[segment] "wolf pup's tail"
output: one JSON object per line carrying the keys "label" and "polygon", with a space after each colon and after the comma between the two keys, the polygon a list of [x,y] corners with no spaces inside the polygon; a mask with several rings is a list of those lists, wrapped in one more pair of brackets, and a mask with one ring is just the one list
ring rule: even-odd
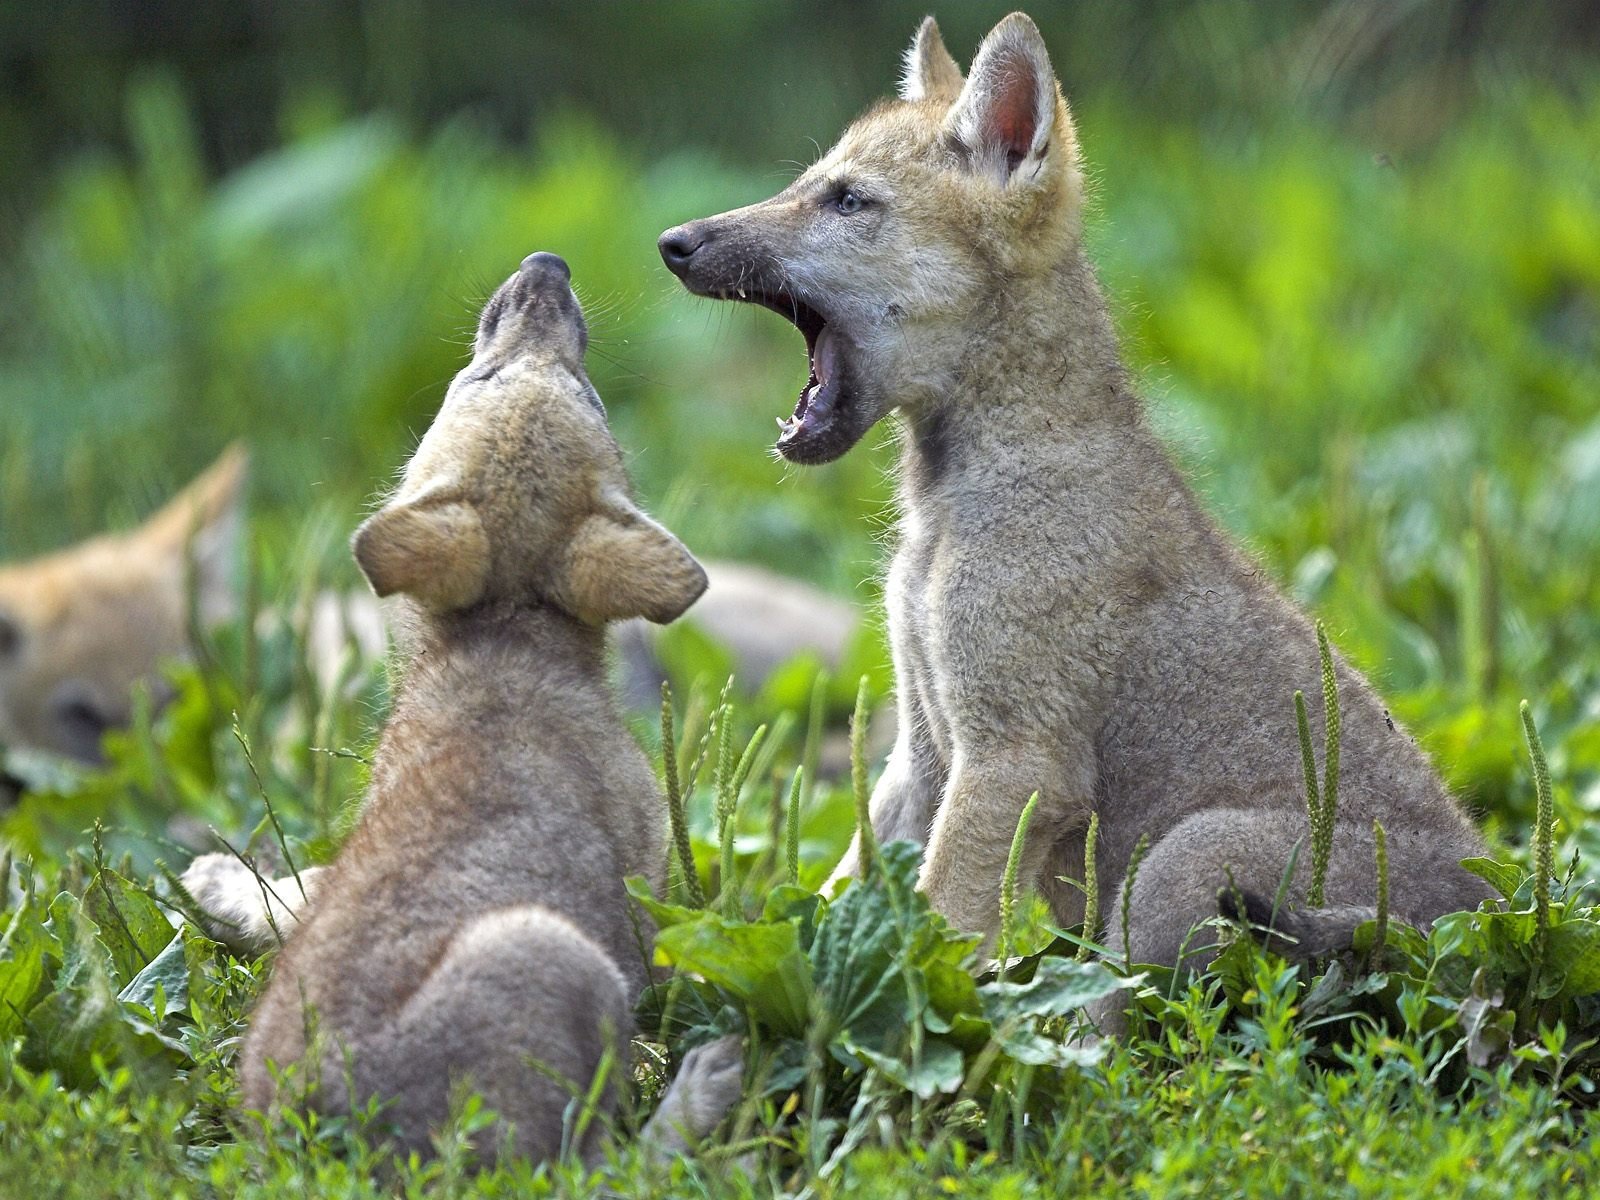
{"label": "wolf pup's tail", "polygon": [[1291,961],[1308,961],[1326,958],[1352,949],[1354,931],[1360,924],[1377,918],[1378,910],[1371,906],[1338,906],[1307,910],[1274,909],[1273,901],[1256,893],[1223,887],[1217,894],[1220,915],[1245,925],[1263,947]]}

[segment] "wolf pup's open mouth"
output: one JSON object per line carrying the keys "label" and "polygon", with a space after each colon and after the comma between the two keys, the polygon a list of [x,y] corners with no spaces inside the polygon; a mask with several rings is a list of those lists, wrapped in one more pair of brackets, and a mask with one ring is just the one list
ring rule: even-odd
{"label": "wolf pup's open mouth", "polygon": [[795,325],[805,339],[810,371],[790,417],[777,417],[780,435],[775,446],[784,457],[799,464],[821,464],[839,457],[861,436],[854,428],[854,398],[843,340],[820,311],[787,292],[768,292],[742,288],[718,297],[757,304],[779,314]]}
{"label": "wolf pup's open mouth", "polygon": [[691,292],[703,297],[754,304],[768,309],[792,323],[805,339],[809,365],[808,377],[790,417],[778,417],[780,435],[775,447],[786,460],[807,465],[827,463],[847,452],[875,423],[881,407],[864,394],[856,365],[860,348],[836,320],[827,300],[797,287],[776,264],[772,254],[742,234],[741,212],[692,222],[665,231],[657,242],[665,264]]}

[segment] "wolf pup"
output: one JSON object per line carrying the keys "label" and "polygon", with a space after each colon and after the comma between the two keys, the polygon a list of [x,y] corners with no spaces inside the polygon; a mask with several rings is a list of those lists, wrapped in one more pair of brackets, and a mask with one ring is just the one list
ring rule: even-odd
{"label": "wolf pup", "polygon": [[102,735],[131,722],[133,688],[142,682],[160,691],[159,664],[188,653],[191,627],[207,627],[228,617],[237,606],[230,577],[247,463],[243,449],[236,445],[136,530],[99,537],[32,561],[0,566],[0,744],[25,745],[89,763],[100,762]]}
{"label": "wolf pup", "polygon": [[[790,319],[805,337],[812,373],[776,446],[793,463],[825,463],[845,453],[891,409],[901,413],[900,528],[885,590],[899,703],[898,740],[871,800],[876,835],[927,842],[921,884],[933,905],[962,929],[993,935],[1008,849],[1024,803],[1040,794],[1022,871],[1042,887],[1062,922],[1081,920],[1081,903],[1060,880],[1080,876],[1087,821],[1100,814],[1101,913],[1111,911],[1136,844],[1150,840],[1131,898],[1130,947],[1113,928],[1107,942],[1139,962],[1178,964],[1196,923],[1217,915],[1219,888],[1236,887],[1256,915],[1296,861],[1290,896],[1301,901],[1309,878],[1303,776],[1290,694],[1318,690],[1318,651],[1312,628],[1208,518],[1148,427],[1121,360],[1108,309],[1082,244],[1084,181],[1074,126],[1035,24],[1013,13],[986,36],[965,79],[928,18],[908,51],[899,99],[871,109],[814,165],[772,200],[667,230],[658,244],[667,266],[697,295],[758,303]],[[1344,662],[1337,667],[1344,712],[1339,817],[1326,884],[1327,910],[1279,915],[1278,929],[1310,946],[1334,943],[1371,909],[1375,892],[1372,820],[1389,832],[1392,910],[1418,922],[1483,899],[1488,889],[1458,865],[1482,844],[1410,737],[1390,723],[1370,686]]]}
{"label": "wolf pup", "polygon": [[[375,761],[363,818],[336,861],[309,881],[309,900],[295,920],[296,881],[278,880],[272,924],[288,936],[241,1050],[243,1101],[257,1111],[299,1101],[280,1092],[273,1063],[320,1085],[308,1102],[336,1112],[381,1097],[403,1153],[426,1149],[458,1085],[473,1086],[510,1127],[514,1152],[543,1159],[560,1153],[571,1087],[588,1088],[609,1046],[619,1054],[609,1077],[625,1076],[632,1001],[646,983],[646,945],[631,914],[622,879],[638,873],[663,882],[665,804],[651,767],[623,724],[605,681],[605,623],[638,616],[670,622],[705,589],[704,571],[679,541],[633,505],[620,451],[583,365],[588,334],[562,259],[532,254],[485,306],[470,363],[456,378],[393,497],[355,532],[353,554],[378,596],[403,596],[397,616],[408,661]],[[715,1042],[690,1056],[647,1134],[656,1149],[674,1150],[709,1131],[741,1091],[738,1041]],[[243,868],[211,855],[192,865],[185,879],[203,908],[238,916],[260,907],[260,884]]]}

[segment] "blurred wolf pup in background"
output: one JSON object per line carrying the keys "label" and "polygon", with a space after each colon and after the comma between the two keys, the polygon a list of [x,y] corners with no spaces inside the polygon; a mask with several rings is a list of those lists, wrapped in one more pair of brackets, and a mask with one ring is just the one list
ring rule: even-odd
{"label": "blurred wolf pup in background", "polygon": [[[191,632],[230,618],[238,607],[232,577],[248,460],[242,447],[234,444],[198,478],[140,526],[128,533],[104,535],[48,556],[0,568],[0,745],[27,746],[90,763],[100,762],[102,735],[130,723],[134,688],[143,682],[161,699],[160,662],[189,654]],[[191,595],[199,611],[189,613]]]}
{"label": "blurred wolf pup in background", "polygon": [[[664,261],[695,294],[764,305],[792,321],[804,336],[813,372],[791,416],[780,420],[779,454],[798,464],[826,463],[845,453],[889,411],[901,414],[900,531],[886,590],[899,708],[899,738],[871,800],[877,836],[926,842],[921,884],[934,906],[962,929],[993,935],[1007,854],[1024,804],[1039,793],[1022,871],[1048,894],[1062,923],[1081,920],[1082,899],[1058,881],[1081,876],[1087,823],[1099,813],[1100,913],[1110,913],[1141,838],[1150,846],[1132,890],[1129,947],[1113,927],[1106,940],[1137,962],[1178,964],[1195,925],[1217,915],[1219,888],[1237,886],[1251,915],[1268,920],[1304,953],[1336,945],[1373,911],[1373,820],[1388,829],[1392,908],[1414,922],[1477,904],[1489,891],[1458,864],[1482,843],[1425,758],[1354,669],[1337,666],[1344,711],[1342,784],[1323,909],[1304,909],[1310,854],[1301,856],[1287,896],[1297,909],[1273,914],[1271,901],[1308,831],[1291,693],[1319,691],[1318,645],[1310,624],[1208,518],[1151,431],[1123,366],[1109,313],[1083,244],[1084,179],[1075,127],[1035,24],[1013,13],[986,36],[965,78],[928,18],[908,51],[899,99],[874,107],[793,184],[768,201],[668,230],[659,241]],[[1199,936],[1191,950],[1201,962],[1211,938]]]}
{"label": "blurred wolf pup in background", "polygon": [[[236,582],[248,456],[236,443],[167,505],[130,533],[102,535],[51,555],[0,567],[0,747],[29,748],[95,765],[102,761],[102,737],[131,723],[134,689],[144,683],[159,706],[169,690],[160,673],[162,664],[191,654],[191,636],[238,617],[243,603]],[[691,622],[730,652],[740,686],[755,691],[776,668],[800,655],[812,655],[827,670],[837,669],[859,627],[850,605],[799,581],[745,563],[707,562],[709,587]],[[369,592],[325,589],[313,594],[303,618],[307,662],[320,685],[327,687],[380,659],[388,642],[383,612]],[[657,705],[665,673],[656,651],[656,627],[645,621],[629,621],[618,627],[618,673],[623,695],[630,707],[646,712]],[[286,614],[271,609],[255,615],[264,631]],[[191,586],[199,611],[189,613]]]}
{"label": "blurred wolf pup in background", "polygon": [[[637,874],[664,882],[666,806],[653,770],[620,717],[605,674],[606,623],[641,617],[664,623],[682,614],[706,589],[705,573],[679,540],[633,505],[620,451],[583,365],[588,333],[564,261],[546,253],[531,255],[484,307],[470,364],[457,376],[393,497],[356,531],[353,554],[377,595],[402,597],[396,617],[405,663],[360,823],[333,865],[309,874],[304,911],[277,926],[289,933],[240,1051],[244,1103],[260,1112],[301,1103],[340,1112],[382,1097],[402,1154],[427,1150],[458,1086],[472,1085],[505,1122],[515,1153],[546,1159],[563,1151],[570,1100],[610,1065],[601,1102],[609,1107],[626,1072],[632,1004],[647,981],[648,945],[622,880]],[[714,1127],[741,1092],[741,1045],[728,1038],[692,1051],[645,1134],[656,1151],[681,1149]],[[212,855],[192,863],[184,882],[207,911],[244,918],[247,934],[268,935],[259,882],[235,859]],[[297,1084],[317,1084],[304,1098],[279,1084],[278,1069],[298,1064]],[[290,878],[273,885],[279,897],[299,897]]]}
{"label": "blurred wolf pup in background", "polygon": [[[248,456],[237,443],[144,524],[128,533],[103,535],[42,558],[0,567],[0,746],[44,751],[92,765],[102,762],[102,737],[131,723],[134,689],[144,683],[159,706],[169,690],[160,673],[162,664],[191,654],[190,637],[238,617],[243,606],[237,580]],[[754,692],[782,664],[809,654],[828,670],[837,670],[859,628],[854,608],[814,587],[747,563],[707,562],[709,587],[691,622],[730,653],[739,685]],[[369,592],[324,589],[312,595],[302,619],[307,663],[324,688],[381,659],[388,641],[383,612]],[[665,673],[656,650],[656,628],[647,621],[629,621],[618,629],[618,676],[625,702],[641,712],[656,707]],[[288,614],[270,609],[254,615],[263,632]],[[191,593],[199,611],[188,612]]]}

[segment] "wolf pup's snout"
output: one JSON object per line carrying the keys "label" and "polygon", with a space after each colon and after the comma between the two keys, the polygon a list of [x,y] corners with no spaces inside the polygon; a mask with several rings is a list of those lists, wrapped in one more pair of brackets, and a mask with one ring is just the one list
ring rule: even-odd
{"label": "wolf pup's snout", "polygon": [[695,253],[704,245],[707,240],[703,222],[696,221],[675,227],[664,232],[658,240],[658,249],[667,267],[679,278],[683,278]]}
{"label": "wolf pup's snout", "polygon": [[552,276],[563,287],[570,283],[571,274],[569,266],[560,256],[550,252],[539,251],[528,255],[522,262],[519,269],[522,276],[534,280]]}
{"label": "wolf pup's snout", "polygon": [[578,358],[586,351],[588,331],[579,305],[571,290],[571,271],[565,260],[554,253],[541,251],[530,254],[522,260],[518,270],[502,283],[484,307],[479,323],[477,348],[481,353],[497,343],[502,352],[509,351],[532,336],[543,336],[554,328],[569,326],[576,339]]}

